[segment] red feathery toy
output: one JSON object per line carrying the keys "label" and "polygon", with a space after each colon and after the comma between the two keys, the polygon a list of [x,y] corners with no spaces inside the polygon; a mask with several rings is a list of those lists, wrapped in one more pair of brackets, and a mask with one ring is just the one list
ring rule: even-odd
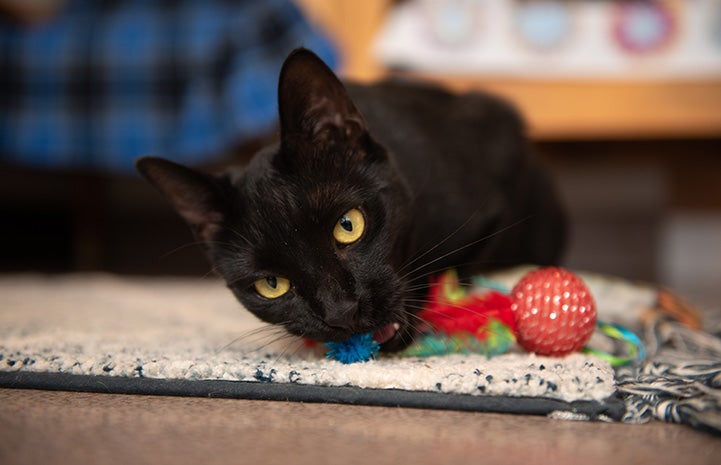
{"label": "red feathery toy", "polygon": [[432,285],[429,295],[430,302],[422,312],[421,317],[437,331],[443,331],[449,334],[455,334],[461,332],[472,334],[483,339],[487,336],[484,326],[491,320],[497,320],[507,326],[513,331],[515,330],[514,314],[510,311],[511,299],[506,295],[496,291],[480,294],[467,294],[459,284],[457,275],[453,272],[449,272],[440,277],[437,282]]}
{"label": "red feathery toy", "polygon": [[490,356],[505,353],[514,341],[514,316],[510,309],[511,301],[507,295],[494,291],[483,293],[468,294],[465,289],[459,282],[455,271],[448,271],[431,283],[428,305],[417,315],[426,323],[426,328],[420,328],[423,333],[404,353],[404,355],[419,356],[441,355],[451,353],[478,353]]}

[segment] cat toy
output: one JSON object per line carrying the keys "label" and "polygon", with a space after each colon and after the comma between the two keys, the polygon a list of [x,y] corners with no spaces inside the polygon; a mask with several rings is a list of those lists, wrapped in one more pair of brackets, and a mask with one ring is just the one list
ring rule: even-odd
{"label": "cat toy", "polygon": [[[595,302],[589,289],[577,275],[562,268],[547,267],[534,270],[523,276],[508,294],[497,288],[484,293],[468,293],[460,283],[454,271],[447,272],[430,285],[429,304],[417,315],[424,321],[418,341],[402,352],[401,356],[429,356],[453,353],[479,353],[490,357],[505,353],[514,342],[526,351],[549,356],[561,356],[580,350],[602,357],[615,366],[627,364],[644,357],[643,344],[633,333],[617,325],[597,322]],[[329,343],[327,357],[345,363],[367,361],[376,357],[380,347],[370,334],[352,336],[348,341]],[[628,356],[620,357],[584,347],[597,327],[605,335],[626,343]]]}
{"label": "cat toy", "polygon": [[437,281],[431,284],[428,305],[417,315],[424,323],[420,329],[421,335],[415,343],[402,353],[408,356],[429,356],[453,353],[479,353],[488,356],[498,355],[507,351],[515,339],[514,335],[516,327],[515,319],[511,309],[512,302],[510,297],[496,290],[492,290],[483,294],[469,294],[460,283],[456,272],[452,270],[439,277]]}
{"label": "cat toy", "polygon": [[[426,324],[421,330],[423,334],[420,341],[414,344],[402,354],[408,356],[427,356],[458,352],[474,353],[483,353],[490,356],[505,352],[515,339],[510,328],[514,327],[513,316],[510,311],[510,299],[497,291],[486,296],[468,295],[459,284],[456,271],[449,271],[441,276],[437,281],[430,284],[429,303],[419,316]],[[380,344],[373,339],[372,333],[354,335],[345,341],[325,343],[329,350],[325,357],[346,364],[371,360],[378,355]]]}
{"label": "cat toy", "polygon": [[424,334],[417,345],[408,349],[409,355],[438,355],[451,352],[470,352],[493,356],[505,353],[514,341],[526,351],[549,356],[561,356],[581,349],[590,338],[596,326],[595,304],[591,293],[581,279],[571,272],[561,268],[549,267],[534,270],[524,275],[508,294],[495,290],[480,294],[467,294],[459,284],[455,272],[441,277],[439,292],[431,292],[431,304],[418,315],[431,325],[431,331]]}
{"label": "cat toy", "polygon": [[344,364],[348,364],[358,362],[364,362],[376,358],[380,349],[380,344],[374,340],[372,332],[363,334],[356,334],[344,341],[336,342],[328,342],[324,344],[330,349],[326,354],[327,358],[336,360]]}
{"label": "cat toy", "polygon": [[580,350],[590,338],[596,326],[596,306],[590,291],[582,280],[570,271],[560,268],[548,267],[531,271],[520,280],[511,291],[512,304],[511,309],[515,316],[517,343],[527,351],[542,355],[559,356]]}

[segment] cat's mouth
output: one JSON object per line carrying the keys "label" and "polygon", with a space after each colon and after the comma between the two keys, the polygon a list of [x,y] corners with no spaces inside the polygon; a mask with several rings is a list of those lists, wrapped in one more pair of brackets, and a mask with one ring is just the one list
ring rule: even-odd
{"label": "cat's mouth", "polygon": [[375,331],[373,334],[373,339],[380,344],[383,344],[387,342],[397,335],[400,329],[400,323],[396,322],[392,322]]}
{"label": "cat's mouth", "polygon": [[373,332],[373,339],[381,345],[381,350],[385,352],[394,352],[403,348],[408,344],[403,340],[408,339],[403,337],[403,332],[401,323],[397,322],[391,322]]}

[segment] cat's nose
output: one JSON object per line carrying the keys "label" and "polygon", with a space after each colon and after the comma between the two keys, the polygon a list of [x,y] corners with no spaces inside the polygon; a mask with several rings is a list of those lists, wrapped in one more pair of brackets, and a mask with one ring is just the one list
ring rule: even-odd
{"label": "cat's nose", "polygon": [[358,311],[358,302],[354,301],[345,301],[336,303],[328,308],[324,320],[330,326],[334,328],[346,330],[351,330],[354,328]]}

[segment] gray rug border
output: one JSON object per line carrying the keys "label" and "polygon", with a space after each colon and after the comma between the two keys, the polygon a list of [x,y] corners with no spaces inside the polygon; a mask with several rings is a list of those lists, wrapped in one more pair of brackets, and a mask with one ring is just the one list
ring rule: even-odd
{"label": "gray rug border", "polygon": [[134,378],[110,376],[38,372],[0,372],[0,388],[33,389],[58,391],[167,396],[220,398],[377,406],[496,413],[547,415],[555,411],[565,411],[586,416],[592,420],[598,420],[603,416],[619,422],[625,412],[625,405],[619,397],[613,396],[602,402],[592,401],[581,401],[567,402],[551,398],[471,395],[385,389],[362,388],[350,386],[323,386],[299,384],[218,380],[196,380],[162,379],[140,377]]}

